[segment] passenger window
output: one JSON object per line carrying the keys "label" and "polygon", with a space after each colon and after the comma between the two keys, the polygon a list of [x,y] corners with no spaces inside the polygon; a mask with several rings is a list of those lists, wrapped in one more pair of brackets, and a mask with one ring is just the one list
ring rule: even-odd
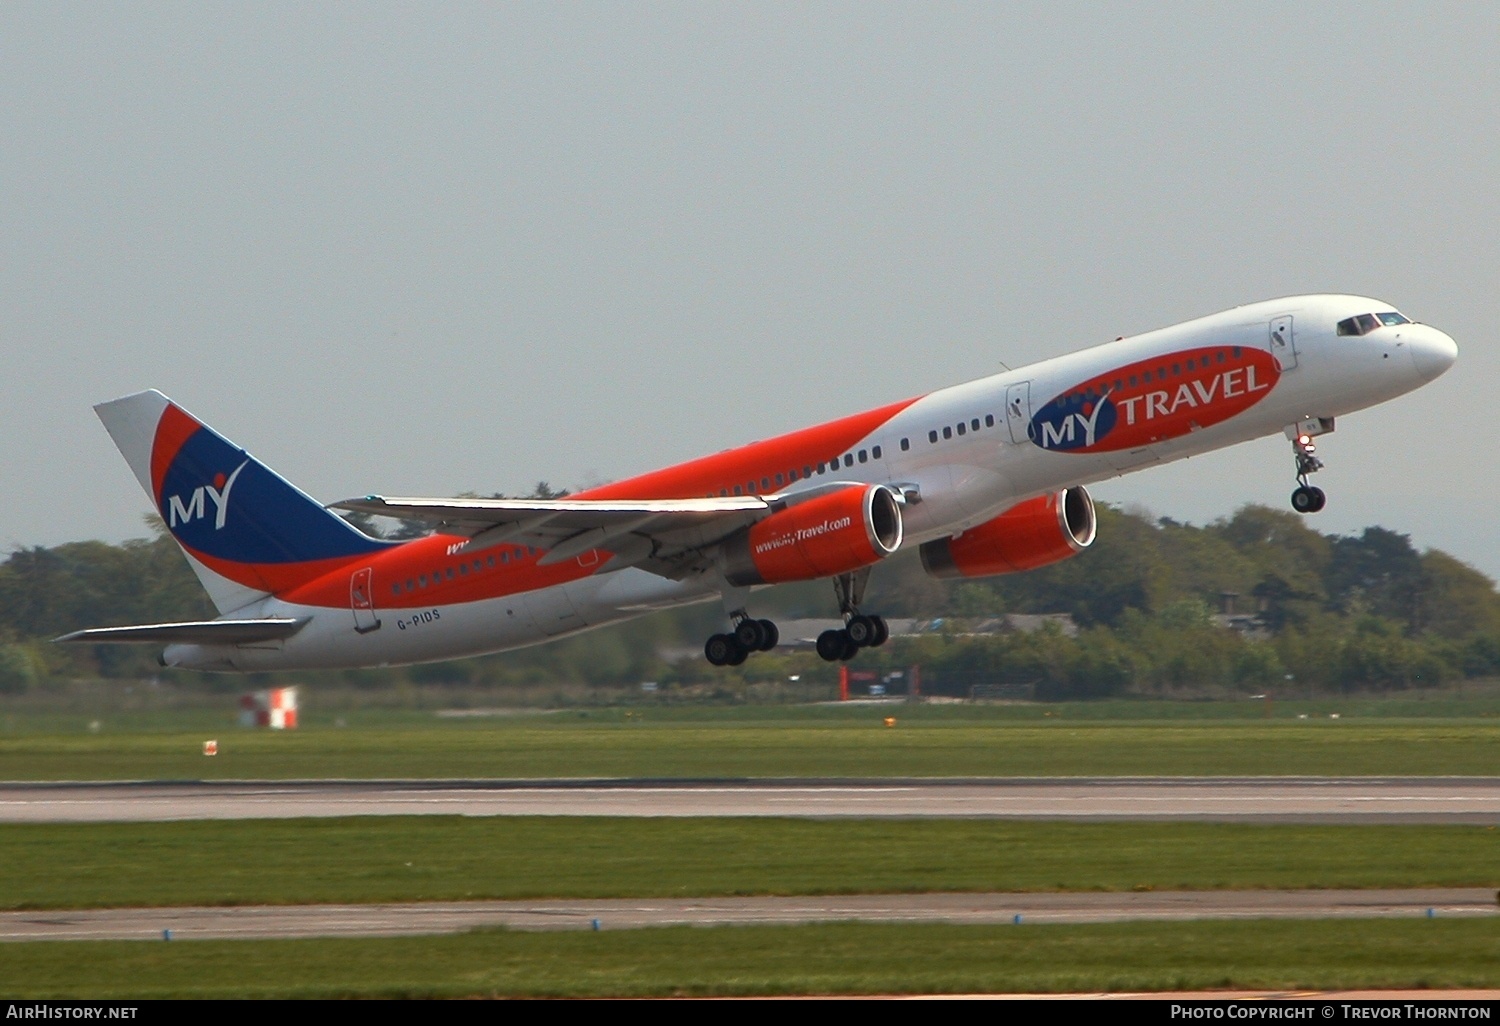
{"label": "passenger window", "polygon": [[872,448],[871,453],[873,459],[879,460],[882,456],[882,447],[877,445]]}
{"label": "passenger window", "polygon": [[1238,360],[1241,358],[1241,347],[1232,347],[1231,352],[1233,359]]}
{"label": "passenger window", "polygon": [[966,434],[966,425],[961,421],[957,426],[957,431],[958,435],[962,436]]}
{"label": "passenger window", "polygon": [[776,484],[781,487],[785,482],[784,474],[778,473],[776,476]]}
{"label": "passenger window", "polygon": [[844,467],[851,467],[854,462],[854,458],[852,454],[845,454],[843,458]]}
{"label": "passenger window", "polygon": [[1181,365],[1173,363],[1172,368],[1172,376],[1179,376],[1181,372]]}
{"label": "passenger window", "polygon": [[420,587],[425,588],[428,584],[428,579],[426,574],[419,575],[419,581]]}
{"label": "passenger window", "polygon": [[862,449],[858,451],[858,461],[862,464],[868,462],[867,451]]}
{"label": "passenger window", "polygon": [[813,474],[813,468],[809,465],[803,467],[803,478],[810,478]]}
{"label": "passenger window", "polygon": [[1223,350],[1221,350],[1216,353],[1216,363],[1223,363],[1225,360],[1225,354]]}
{"label": "passenger window", "polygon": [[[468,568],[466,564],[460,564],[458,569],[461,576],[466,576],[468,573]],[[451,570],[450,575],[451,577]]]}
{"label": "passenger window", "polygon": [[495,568],[496,562],[494,554],[490,554],[487,558],[486,563],[489,568]]}
{"label": "passenger window", "polygon": [[936,443],[938,439],[938,434],[936,430],[930,430],[929,433],[929,439],[930,443]]}
{"label": "passenger window", "polygon": [[1138,380],[1136,375],[1131,375],[1129,378],[1129,382],[1130,386],[1134,387],[1138,384]]}
{"label": "passenger window", "polygon": [[406,582],[406,588],[407,592],[415,591],[415,581],[412,579],[408,579]]}
{"label": "passenger window", "polygon": [[451,580],[454,578],[454,570],[451,566],[446,569],[446,579]]}
{"label": "passenger window", "polygon": [[971,429],[977,432],[980,428],[980,422],[978,418],[974,418],[971,422]]}
{"label": "passenger window", "polygon": [[987,414],[985,418],[985,427],[993,427],[995,422],[994,414]]}
{"label": "passenger window", "polygon": [[953,436],[952,428],[946,426],[942,429],[943,439],[951,439]]}
{"label": "passenger window", "polygon": [[761,480],[761,486],[763,490],[770,490],[770,479],[767,477],[763,477]]}
{"label": "passenger window", "polygon": [[817,472],[820,476],[826,472],[826,463],[820,462],[817,466]]}
{"label": "passenger window", "polygon": [[746,482],[746,490],[747,494],[756,494],[756,490],[754,480]]}
{"label": "passenger window", "polygon": [[392,594],[400,596],[401,591],[401,586],[399,582],[393,582],[392,587]]}
{"label": "passenger window", "polygon": [[1122,379],[1115,379],[1113,385],[1113,391],[1120,391],[1123,386]]}

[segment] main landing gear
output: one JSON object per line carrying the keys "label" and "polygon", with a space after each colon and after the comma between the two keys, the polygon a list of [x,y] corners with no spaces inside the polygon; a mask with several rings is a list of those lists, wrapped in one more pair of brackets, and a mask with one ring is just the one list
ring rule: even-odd
{"label": "main landing gear", "polygon": [[1325,493],[1319,488],[1308,484],[1308,475],[1322,468],[1324,463],[1314,455],[1315,447],[1310,434],[1299,433],[1291,440],[1296,464],[1296,478],[1299,484],[1291,496],[1291,504],[1294,510],[1301,514],[1315,513],[1323,509],[1326,503]]}
{"label": "main landing gear", "polygon": [[843,574],[834,578],[836,594],[846,625],[843,629],[831,629],[820,634],[816,642],[816,651],[821,658],[828,662],[845,661],[853,658],[862,647],[880,647],[889,639],[889,629],[883,616],[861,614],[858,609],[869,574],[869,568],[850,574]]}
{"label": "main landing gear", "polygon": [[779,630],[773,621],[766,619],[753,619],[742,609],[733,614],[734,624],[731,632],[711,636],[705,644],[705,655],[710,664],[717,666],[737,666],[743,663],[751,652],[768,651],[776,647],[779,641]]}
{"label": "main landing gear", "polygon": [[[845,623],[844,628],[825,631],[816,639],[816,651],[821,658],[830,662],[846,661],[853,658],[861,648],[882,646],[889,638],[889,627],[882,616],[862,614],[858,608],[870,571],[866,570],[834,577],[835,590]],[[779,641],[779,630],[773,620],[752,618],[744,608],[736,608],[729,614],[733,625],[729,632],[712,635],[704,645],[704,655],[712,666],[737,666],[743,664],[751,653],[774,649]],[[737,605],[748,593],[726,595],[726,606]]]}

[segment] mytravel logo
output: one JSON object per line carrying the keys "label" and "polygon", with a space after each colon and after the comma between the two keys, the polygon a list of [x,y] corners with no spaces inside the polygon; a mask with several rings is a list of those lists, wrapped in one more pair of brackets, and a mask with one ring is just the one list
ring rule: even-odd
{"label": "mytravel logo", "polygon": [[1030,438],[1037,447],[1057,452],[1100,452],[1136,448],[1189,433],[1231,418],[1261,401],[1277,383],[1281,371],[1269,352],[1253,348],[1225,346],[1182,351],[1124,366],[1080,384],[1053,398],[1033,414],[1029,429]]}
{"label": "mytravel logo", "polygon": [[840,518],[826,520],[820,524],[794,530],[757,544],[754,549],[755,555],[762,555],[790,545],[797,544],[833,532],[849,528],[853,522],[852,517],[846,516]]}
{"label": "mytravel logo", "polygon": [[166,500],[168,527],[173,528],[202,519],[207,515],[207,502],[212,501],[214,508],[214,530],[222,530],[225,526],[230,493],[236,480],[250,460],[246,459],[227,477],[222,473],[217,474],[213,483],[200,486],[193,490],[185,502],[181,494],[170,495]]}

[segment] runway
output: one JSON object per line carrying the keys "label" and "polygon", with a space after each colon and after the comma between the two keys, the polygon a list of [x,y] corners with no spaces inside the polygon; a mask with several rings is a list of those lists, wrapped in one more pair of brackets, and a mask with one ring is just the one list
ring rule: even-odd
{"label": "runway", "polygon": [[481,780],[0,783],[0,823],[198,820],[389,815],[705,817],[943,817],[1093,820],[1500,824],[1500,777],[1340,778],[1287,777],[1279,778],[1075,778],[795,780]]}
{"label": "runway", "polygon": [[1143,920],[1423,917],[1500,916],[1495,891],[1471,888],[1349,891],[1244,891],[1113,893],[988,893],[662,899],[490,901],[349,905],[159,908],[0,912],[0,941],[73,940],[161,940],[169,930],[173,939],[234,939],[441,934],[498,926],[522,930],[593,929],[625,929],[679,925],[752,925],[844,921],[1015,925]]}

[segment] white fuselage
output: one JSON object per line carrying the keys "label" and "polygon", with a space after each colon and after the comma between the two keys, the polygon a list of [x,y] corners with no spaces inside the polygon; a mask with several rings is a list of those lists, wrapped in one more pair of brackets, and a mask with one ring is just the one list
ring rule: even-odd
{"label": "white fuselage", "polygon": [[[1333,418],[1394,398],[1433,379],[1451,364],[1456,348],[1446,334],[1410,321],[1349,338],[1336,332],[1338,321],[1389,305],[1357,296],[1313,295],[1259,303],[1105,344],[924,395],[883,421],[849,450],[862,460],[784,486],[781,495],[839,480],[899,486],[918,499],[903,508],[904,548],[960,533],[1029,498],[1286,431],[1312,418]],[[312,618],[303,631],[284,641],[229,647],[171,646],[165,661],[174,665],[260,670],[401,664],[452,658],[521,647],[665,608],[715,597],[727,591],[722,575],[705,571],[676,581],[633,567],[595,572],[581,561],[599,555],[580,556],[579,576],[564,583],[469,601],[383,609],[377,586],[372,610],[300,605],[273,596],[239,615]],[[1115,438],[1133,442],[1100,446],[1100,394],[1109,393]],[[1105,391],[1084,397],[1073,413],[1057,399],[1096,380]],[[1147,383],[1131,386],[1130,368],[1144,367]],[[1195,353],[1196,368],[1187,369],[1181,356]],[[1043,424],[1049,402],[1060,412]]]}

